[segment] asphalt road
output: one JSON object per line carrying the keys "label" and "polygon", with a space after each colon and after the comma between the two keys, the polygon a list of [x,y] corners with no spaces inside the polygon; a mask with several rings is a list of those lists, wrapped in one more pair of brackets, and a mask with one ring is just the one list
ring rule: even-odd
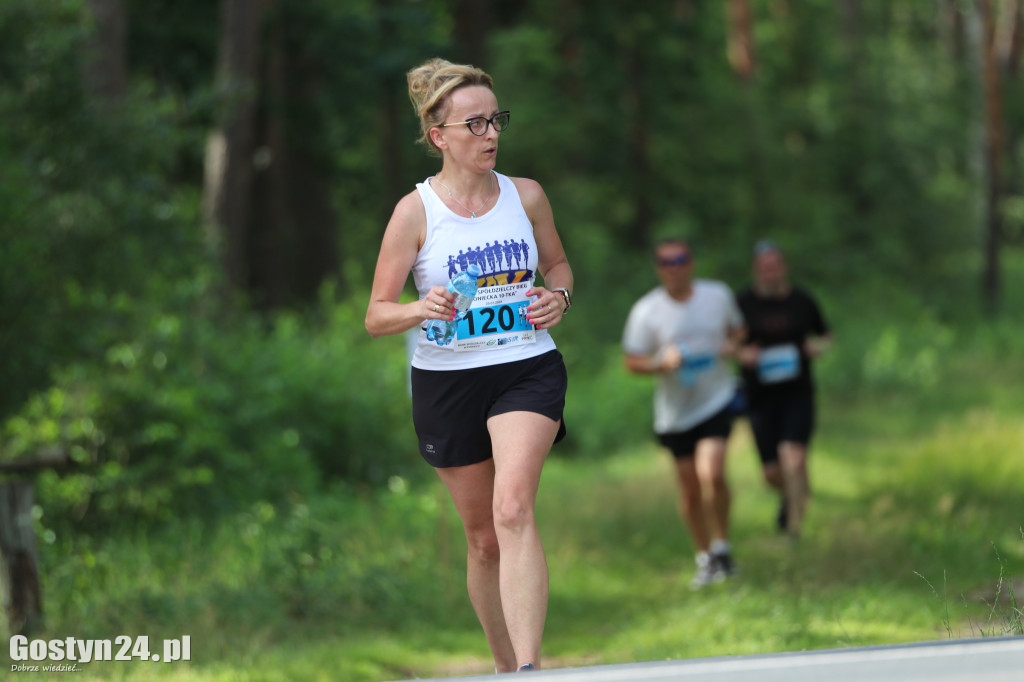
{"label": "asphalt road", "polygon": [[[812,682],[1024,682],[1024,636],[950,640],[909,644],[822,650],[815,651],[636,663],[548,670],[531,673],[527,679],[545,682]],[[467,681],[494,681],[495,675],[443,678]]]}

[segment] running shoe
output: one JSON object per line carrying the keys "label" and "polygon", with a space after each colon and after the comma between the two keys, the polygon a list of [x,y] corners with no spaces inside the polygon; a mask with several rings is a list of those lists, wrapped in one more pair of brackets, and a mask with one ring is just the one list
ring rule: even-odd
{"label": "running shoe", "polygon": [[711,554],[711,569],[716,582],[720,582],[736,574],[736,566],[730,552]]}
{"label": "running shoe", "polygon": [[691,589],[697,590],[703,587],[719,582],[724,579],[724,575],[720,576],[716,574],[717,565],[712,559],[711,555],[701,552],[695,556],[696,571],[690,583]]}

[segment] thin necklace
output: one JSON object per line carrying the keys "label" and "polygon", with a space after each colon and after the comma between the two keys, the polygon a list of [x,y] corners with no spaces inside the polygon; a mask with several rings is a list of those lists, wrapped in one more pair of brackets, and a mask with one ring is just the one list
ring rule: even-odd
{"label": "thin necklace", "polygon": [[477,218],[477,212],[484,209],[494,196],[494,190],[493,175],[490,175],[492,182],[491,181],[492,190],[490,195],[485,200],[481,206],[475,210],[471,209],[454,197],[452,190],[435,176],[432,178],[435,180],[443,187],[447,190],[448,197],[465,210],[470,213],[472,218]]}

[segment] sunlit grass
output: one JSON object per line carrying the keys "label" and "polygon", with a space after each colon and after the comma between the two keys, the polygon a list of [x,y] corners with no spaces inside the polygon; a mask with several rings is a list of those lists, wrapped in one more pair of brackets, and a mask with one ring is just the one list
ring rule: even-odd
{"label": "sunlit grass", "polygon": [[[729,473],[734,494],[733,543],[741,574],[729,583],[695,593],[688,586],[694,552],[676,512],[676,488],[671,461],[648,440],[615,455],[565,457],[556,447],[545,469],[537,510],[551,572],[551,599],[545,641],[545,665],[562,666],[828,648],[1019,632],[1024,575],[1024,435],[1017,396],[1008,390],[983,403],[949,395],[960,410],[945,409],[931,396],[883,395],[826,397],[811,463],[814,496],[803,539],[796,545],[774,531],[776,498],[763,482],[746,421],[737,422],[730,448]],[[422,483],[397,481],[371,496],[343,488],[278,507],[256,504],[212,528],[184,519],[162,531],[136,532],[108,540],[59,537],[43,551],[47,626],[38,638],[150,636],[155,651],[161,639],[192,636],[192,659],[189,663],[92,662],[76,675],[76,680],[346,680],[368,682],[424,676],[489,673],[494,669],[463,587],[465,541],[448,497],[435,479]]]}

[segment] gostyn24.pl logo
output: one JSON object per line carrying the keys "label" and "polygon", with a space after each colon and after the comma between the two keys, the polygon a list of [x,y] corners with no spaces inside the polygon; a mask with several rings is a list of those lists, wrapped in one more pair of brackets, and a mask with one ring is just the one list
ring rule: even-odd
{"label": "gostyn24.pl logo", "polygon": [[80,639],[72,637],[50,640],[30,640],[21,634],[10,639],[10,658],[17,663],[11,666],[11,672],[40,671],[75,671],[78,665],[98,661],[146,661],[170,663],[176,661],[191,661],[190,636],[184,636],[180,639],[163,639],[161,651],[150,651],[149,636],[119,636],[112,639]]}

